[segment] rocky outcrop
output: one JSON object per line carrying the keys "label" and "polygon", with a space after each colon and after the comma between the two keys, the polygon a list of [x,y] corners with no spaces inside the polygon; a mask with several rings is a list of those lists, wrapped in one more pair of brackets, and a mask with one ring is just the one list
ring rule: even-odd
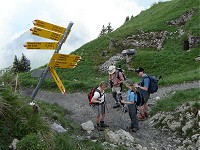
{"label": "rocky outcrop", "polygon": [[177,149],[177,150],[182,149],[200,149],[200,133],[199,135],[200,129],[200,110],[198,110],[200,103],[200,102],[187,102],[176,108],[176,110],[172,112],[167,112],[159,113],[153,116],[150,120],[150,124],[155,127],[159,129],[163,132],[173,132],[174,134],[175,135],[179,135],[171,140],[179,145]]}
{"label": "rocky outcrop", "polygon": [[167,23],[168,25],[172,25],[179,26],[183,25],[189,20],[192,18],[195,12],[193,9],[189,11],[180,16],[178,19],[169,21]]}
{"label": "rocky outcrop", "polygon": [[167,31],[155,32],[145,32],[141,29],[139,31],[140,33],[139,34],[130,36],[126,38],[123,42],[124,47],[133,47],[150,48],[157,48],[159,51],[163,46],[163,45],[168,33]]}
{"label": "rocky outcrop", "polygon": [[122,54],[118,54],[112,57],[107,61],[101,65],[99,67],[99,71],[102,72],[106,72],[107,71],[109,66],[114,65],[116,65],[117,62],[125,58],[123,56]]}

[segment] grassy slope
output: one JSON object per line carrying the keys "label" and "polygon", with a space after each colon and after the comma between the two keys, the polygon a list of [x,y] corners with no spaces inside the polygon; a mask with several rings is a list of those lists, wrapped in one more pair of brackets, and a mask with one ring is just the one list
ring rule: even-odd
{"label": "grassy slope", "polygon": [[[158,53],[155,49],[137,49],[138,52],[132,63],[133,68],[143,66],[150,75],[154,75],[158,76],[161,75],[165,78],[159,83],[162,85],[166,85],[178,83],[200,79],[199,72],[199,62],[194,61],[194,58],[199,55],[200,49],[196,48],[189,52],[183,51],[183,42],[185,38],[188,33],[192,33],[194,35],[200,35],[199,28],[200,30],[199,24],[200,20],[199,13],[199,1],[193,0],[188,1],[182,0],[173,0],[169,2],[159,2],[158,4],[154,4],[151,8],[147,10],[142,12],[137,16],[133,18],[128,22],[113,32],[102,37],[96,39],[84,45],[72,53],[74,54],[81,55],[83,59],[82,61],[78,63],[78,67],[74,69],[57,69],[57,71],[66,88],[67,91],[74,91],[78,89],[78,91],[83,91],[88,89],[92,87],[100,81],[103,80],[107,80],[107,73],[102,74],[98,72],[98,65],[102,64],[110,57],[121,51],[122,50],[109,50],[109,57],[105,58],[101,57],[101,52],[108,49],[108,43],[111,38],[121,40],[133,34],[137,34],[138,29],[142,28],[145,32],[167,30],[168,32],[172,32],[173,34],[168,36],[168,38],[165,42],[164,49]],[[179,37],[179,34],[175,32],[178,28],[174,26],[168,26],[165,22],[179,18],[182,14],[194,8],[196,12],[192,19],[185,24],[183,28],[186,32],[183,37]],[[22,75],[21,80],[21,84],[27,86],[36,85],[38,80],[31,78],[30,72]],[[56,89],[56,84],[50,79],[44,81],[42,88],[51,89]],[[138,80],[134,73],[126,71],[126,75],[134,80]],[[124,61],[119,62],[125,69]]]}

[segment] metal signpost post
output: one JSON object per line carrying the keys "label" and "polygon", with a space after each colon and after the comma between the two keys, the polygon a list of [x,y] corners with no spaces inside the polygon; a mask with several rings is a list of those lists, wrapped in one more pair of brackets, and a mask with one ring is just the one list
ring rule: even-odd
{"label": "metal signpost post", "polygon": [[[55,50],[55,53],[59,53],[59,49],[60,50],[62,45],[65,41],[70,32],[73,25],[73,22],[70,22],[67,28],[61,38]],[[34,99],[42,83],[42,82],[45,78],[50,69],[48,65],[42,74],[36,87],[33,94],[32,95],[32,100]],[[48,35],[51,36],[50,39],[55,40],[59,39],[57,37],[58,34],[53,34],[49,31],[48,30]],[[35,24],[37,24],[37,21],[38,21],[38,24],[42,26],[43,27],[45,26],[43,25],[47,22],[43,22],[41,21],[35,20]],[[62,92],[66,90],[63,89],[63,86],[60,87],[62,88],[59,87]],[[35,31],[37,32],[41,32],[43,34],[42,31],[42,29]],[[54,78],[56,82],[57,81],[59,82],[59,79],[55,78],[57,79]],[[41,35],[43,36],[41,37],[44,37],[49,38],[49,37]],[[56,37],[53,37],[53,35],[56,35]],[[57,85],[60,84],[60,83],[57,83]],[[57,27],[58,29],[58,26],[54,26]],[[34,34],[37,35],[37,33]],[[59,37],[61,34],[58,36]]]}

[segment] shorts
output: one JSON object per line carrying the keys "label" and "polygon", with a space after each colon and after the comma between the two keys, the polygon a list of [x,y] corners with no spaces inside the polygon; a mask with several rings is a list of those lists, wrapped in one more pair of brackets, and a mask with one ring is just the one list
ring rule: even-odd
{"label": "shorts", "polygon": [[92,109],[94,110],[94,115],[95,113],[97,117],[98,116],[105,114],[105,103],[100,103],[102,104],[92,105]]}
{"label": "shorts", "polygon": [[146,103],[147,103],[150,96],[150,94],[144,94],[146,95],[142,95],[142,101],[141,106]]}
{"label": "shorts", "polygon": [[112,88],[112,92],[116,92],[117,94],[121,94],[121,87],[119,86],[120,87],[113,86]]}

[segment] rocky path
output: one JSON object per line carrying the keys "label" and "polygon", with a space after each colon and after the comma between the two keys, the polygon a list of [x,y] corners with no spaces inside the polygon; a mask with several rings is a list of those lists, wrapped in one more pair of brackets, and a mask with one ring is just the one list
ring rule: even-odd
{"label": "rocky path", "polygon": [[[35,99],[42,100],[51,103],[56,103],[64,107],[70,111],[72,112],[71,118],[76,122],[80,124],[89,120],[95,121],[92,108],[88,105],[87,95],[84,93],[80,93],[61,95],[63,94],[58,93],[43,91],[39,91]],[[176,143],[174,143],[169,139],[171,139],[173,135],[168,134],[164,134],[157,130],[158,129],[153,128],[149,122],[149,119],[140,122],[141,129],[139,130],[135,133],[131,133],[138,141],[143,147],[146,147],[151,150],[151,149],[156,150],[154,149],[163,150],[171,150],[176,149]],[[107,111],[106,115],[105,122],[109,124],[111,129],[115,130],[120,128],[125,129],[129,122],[129,118],[127,113],[123,113],[121,108],[113,109],[112,107],[114,103],[114,101],[111,94],[107,94],[107,99],[106,97],[108,111]],[[200,86],[200,81],[196,81],[194,82],[186,83],[160,88],[158,92],[154,94],[151,95],[151,99],[149,101],[150,105],[154,105],[158,99],[155,97],[160,97],[161,99],[168,95],[169,95],[169,93],[177,90],[181,90],[193,88],[199,88]],[[27,96],[26,92],[22,91],[23,95]]]}

